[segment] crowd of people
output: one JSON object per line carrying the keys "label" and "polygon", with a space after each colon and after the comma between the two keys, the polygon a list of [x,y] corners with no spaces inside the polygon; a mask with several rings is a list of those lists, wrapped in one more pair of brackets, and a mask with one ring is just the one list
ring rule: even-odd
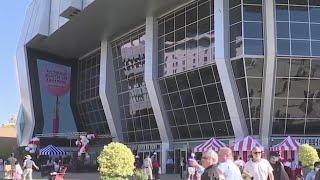
{"label": "crowd of people", "polygon": [[[19,162],[17,158],[16,159],[13,152],[8,159],[7,158],[6,164],[9,168],[8,167],[7,175],[10,179],[17,180],[21,180],[21,179],[25,180],[27,179],[32,180],[33,167],[34,168],[38,170],[39,168],[32,159],[33,158],[29,155],[26,155],[22,163],[20,162]],[[21,167],[20,163],[22,164],[22,166]]]}
{"label": "crowd of people", "polygon": [[[14,155],[14,153],[12,153],[9,158],[5,161],[4,160],[4,165],[6,168],[4,169],[5,173],[5,177],[4,178],[16,180],[32,180],[33,178],[33,169],[39,170],[40,169],[32,159],[31,155],[26,155],[22,161],[19,161]],[[62,165],[62,161],[61,158],[54,158],[56,159],[49,158],[46,163],[41,165],[41,172],[46,172],[46,177],[47,175],[49,179],[52,179],[56,174],[54,173],[60,173],[63,168],[66,168]]]}
{"label": "crowd of people", "polygon": [[137,156],[136,157],[135,167],[138,169],[142,169],[143,172],[147,174],[149,180],[150,179],[160,179],[159,173],[160,175],[161,171],[160,165],[157,159],[157,154],[155,153],[151,156],[149,155],[144,158],[142,163],[140,162],[140,158],[141,157]]}
{"label": "crowd of people", "polygon": [[234,161],[232,149],[228,148],[221,148],[217,153],[213,150],[209,150],[202,153],[201,161],[198,161],[192,157],[188,159],[187,178],[189,180],[298,180],[302,179],[309,180],[320,180],[320,162],[316,162],[314,165],[314,170],[303,176],[301,164],[297,163],[293,160],[288,160],[284,162],[283,160],[277,152],[270,152],[268,160],[263,158],[262,157],[262,150],[258,147],[254,147],[251,152],[249,160],[245,162],[239,157]]}

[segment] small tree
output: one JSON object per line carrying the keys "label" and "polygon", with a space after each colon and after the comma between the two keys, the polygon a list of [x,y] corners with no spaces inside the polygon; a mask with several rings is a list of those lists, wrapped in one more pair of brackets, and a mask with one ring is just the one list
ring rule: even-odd
{"label": "small tree", "polygon": [[132,176],[133,175],[134,165],[135,158],[132,152],[128,147],[123,144],[115,142],[113,142],[103,147],[105,148],[101,151],[101,152],[98,158],[99,167],[99,171],[102,179],[104,180],[115,179],[119,180],[128,179],[128,176]]}
{"label": "small tree", "polygon": [[299,158],[301,162],[303,167],[313,168],[314,162],[318,161],[319,159],[316,149],[311,146],[308,144],[304,144],[300,146],[299,151]]}

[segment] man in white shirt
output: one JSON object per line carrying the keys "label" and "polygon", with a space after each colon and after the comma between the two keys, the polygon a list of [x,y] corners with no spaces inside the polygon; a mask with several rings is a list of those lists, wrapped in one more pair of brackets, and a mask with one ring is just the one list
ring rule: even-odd
{"label": "man in white shirt", "polygon": [[270,164],[267,160],[261,158],[261,154],[262,152],[260,148],[258,147],[254,147],[252,150],[252,160],[249,161],[245,164],[244,169],[244,174],[253,178],[253,180],[268,180],[268,176],[269,178],[269,180],[274,180],[273,171],[273,169]]}
{"label": "man in white shirt", "polygon": [[225,179],[226,180],[240,180],[244,179],[242,178],[240,170],[237,165],[233,162],[232,151],[230,148],[224,147],[226,148],[221,148],[218,153],[219,164],[218,167],[219,171],[224,175]]}

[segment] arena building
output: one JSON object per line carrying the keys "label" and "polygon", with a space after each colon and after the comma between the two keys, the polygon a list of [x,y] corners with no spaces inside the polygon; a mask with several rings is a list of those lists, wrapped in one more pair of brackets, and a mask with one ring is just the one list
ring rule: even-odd
{"label": "arena building", "polygon": [[115,1],[97,0],[33,0],[28,8],[16,55],[17,68],[21,98],[21,104],[18,120],[18,140],[20,145],[26,145],[33,136],[54,137],[80,132],[90,132],[125,143],[142,157],[152,152],[157,152],[164,166],[167,159],[172,159],[179,167],[179,158],[187,156],[187,151],[204,140],[214,137],[232,145],[236,140],[251,135],[260,140],[264,146],[272,145],[290,135],[303,143],[307,142],[318,148],[320,141],[320,1],[316,0],[146,0],[119,0]]}

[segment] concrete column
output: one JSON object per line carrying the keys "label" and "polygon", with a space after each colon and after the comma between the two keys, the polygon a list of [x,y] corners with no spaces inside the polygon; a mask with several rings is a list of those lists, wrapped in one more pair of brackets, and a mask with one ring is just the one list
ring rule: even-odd
{"label": "concrete column", "polygon": [[229,49],[229,9],[228,0],[214,0],[214,10],[215,44],[215,59],[223,90],[230,116],[231,121],[235,135],[235,139],[238,139],[248,135],[248,131],[242,107],[239,95],[235,81],[230,60]]}
{"label": "concrete column", "polygon": [[164,109],[164,104],[162,99],[157,77],[158,71],[157,48],[157,23],[155,17],[146,17],[146,29],[145,52],[145,72],[144,77],[149,96],[157,124],[159,130],[160,136],[162,143],[162,148],[161,150],[162,152],[161,167],[164,174],[166,169],[165,167],[166,165],[166,152],[168,151],[169,145],[172,140],[172,136],[169,124],[166,117],[166,113]]}
{"label": "concrete column", "polygon": [[274,8],[274,0],[264,0],[264,45],[265,49],[264,54],[265,52],[264,69],[264,79],[263,92],[264,92],[262,108],[262,118],[260,124],[260,134],[262,143],[266,148],[269,144],[269,138],[271,134],[272,121],[273,99],[274,89],[274,85],[276,58],[275,26],[274,17],[275,19]]}
{"label": "concrete column", "polygon": [[112,56],[111,43],[106,39],[101,40],[101,46],[100,69],[100,73],[99,92],[101,100],[106,117],[110,132],[115,141],[123,141],[122,131],[119,108],[117,92],[116,86],[115,73],[113,66]]}

